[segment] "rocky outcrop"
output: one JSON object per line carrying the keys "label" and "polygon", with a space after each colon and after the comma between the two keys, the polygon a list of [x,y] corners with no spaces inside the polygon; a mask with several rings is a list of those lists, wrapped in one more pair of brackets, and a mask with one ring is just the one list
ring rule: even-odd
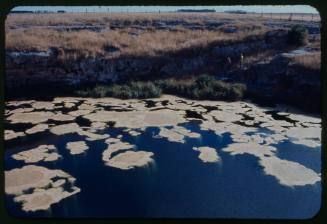
{"label": "rocky outcrop", "polygon": [[274,57],[270,62],[255,64],[245,71],[238,73],[233,79],[246,83],[248,87],[248,93],[251,98],[255,98],[265,100],[269,99],[275,101],[282,102],[300,107],[307,111],[319,112],[321,109],[321,88],[320,71],[319,69],[313,70],[300,65],[294,62],[293,58],[299,55],[309,57],[312,53],[302,49],[279,54]]}

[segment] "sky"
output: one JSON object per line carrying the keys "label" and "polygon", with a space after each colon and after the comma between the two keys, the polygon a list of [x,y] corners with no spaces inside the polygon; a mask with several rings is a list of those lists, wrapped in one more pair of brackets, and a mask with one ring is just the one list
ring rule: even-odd
{"label": "sky", "polygon": [[313,13],[317,14],[319,12],[314,8],[307,5],[282,5],[276,6],[270,5],[266,6],[260,5],[245,6],[239,5],[234,6],[86,6],[26,6],[22,6],[13,8],[13,10],[22,10],[35,11],[42,10],[53,11],[64,10],[68,12],[85,12],[86,10],[89,12],[160,12],[171,12],[175,11],[179,9],[214,9],[218,12],[222,12],[226,10],[243,10],[248,12],[265,13]]}

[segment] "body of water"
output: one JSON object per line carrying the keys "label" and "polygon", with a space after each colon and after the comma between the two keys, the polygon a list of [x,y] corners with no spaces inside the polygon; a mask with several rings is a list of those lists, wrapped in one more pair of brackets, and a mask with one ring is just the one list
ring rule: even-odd
{"label": "body of water", "polygon": [[[320,209],[321,189],[320,183],[298,187],[289,187],[281,185],[275,177],[265,174],[260,166],[256,157],[248,154],[234,156],[220,150],[232,142],[229,132],[218,136],[212,131],[202,131],[196,122],[190,122],[183,125],[187,129],[201,134],[201,138],[186,138],[186,143],[170,142],[163,138],[153,138],[160,130],[154,127],[147,128],[141,135],[134,137],[119,129],[109,128],[102,131],[114,137],[123,134],[122,140],[135,145],[140,150],[150,151],[154,153],[154,162],[145,167],[128,170],[122,170],[104,165],[102,158],[102,153],[108,146],[102,141],[86,142],[90,148],[83,154],[71,155],[65,147],[67,142],[85,140],[85,137],[74,134],[56,136],[51,134],[23,145],[10,148],[6,148],[5,163],[6,170],[22,167],[25,163],[11,158],[12,154],[35,147],[41,144],[54,144],[62,156],[61,160],[50,162],[40,162],[36,164],[52,169],[61,169],[75,177],[76,181],[75,185],[81,188],[81,192],[52,205],[48,211],[24,212],[19,203],[14,202],[12,196],[6,196],[6,206],[10,214],[21,217],[62,217],[66,218],[81,217],[118,217],[212,218],[294,218],[299,219],[312,217]],[[319,173],[320,169],[320,147],[313,149],[286,141],[274,146],[278,149],[277,157],[297,162]],[[216,148],[222,162],[212,163],[205,163],[198,158],[199,153],[191,148],[195,146],[207,146]],[[265,129],[259,129],[263,134],[268,133]]]}

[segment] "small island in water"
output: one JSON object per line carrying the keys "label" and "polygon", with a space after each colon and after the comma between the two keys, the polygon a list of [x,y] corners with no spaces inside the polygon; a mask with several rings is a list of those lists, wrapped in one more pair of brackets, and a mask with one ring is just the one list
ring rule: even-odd
{"label": "small island in water", "polygon": [[178,12],[144,13],[93,13],[89,12],[71,13],[10,13],[6,21],[6,48],[5,157],[5,201],[8,212],[16,217],[91,218],[234,218],[304,219],[313,217],[320,210],[321,196],[321,163],[320,20],[319,15],[303,14],[226,13],[202,10],[196,11],[186,9]]}

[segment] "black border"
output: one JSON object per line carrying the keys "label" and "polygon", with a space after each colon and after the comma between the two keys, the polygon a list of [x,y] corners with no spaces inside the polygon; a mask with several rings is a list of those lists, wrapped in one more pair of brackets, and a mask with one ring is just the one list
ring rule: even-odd
{"label": "black border", "polygon": [[[263,1],[257,0],[247,0],[243,1],[237,0],[160,0],[153,1],[149,0],[140,0],[136,1],[126,0],[96,0],[92,1],[80,0],[8,0],[0,3],[0,87],[0,116],[1,122],[4,118],[5,70],[5,22],[6,16],[13,7],[20,6],[90,6],[99,5],[105,6],[116,5],[120,6],[145,5],[149,5],[178,6],[182,5],[186,6],[199,5],[213,6],[222,5],[309,5],[315,8],[319,11],[321,18],[321,44],[322,54],[321,69],[322,119],[322,146],[321,150],[322,170],[321,174],[322,182],[322,199],[320,211],[314,217],[305,220],[273,219],[142,219],[132,219],[128,218],[116,219],[110,219],[74,218],[70,219],[58,218],[17,218],[9,214],[5,208],[4,195],[4,144],[3,137],[1,137],[0,148],[0,161],[1,166],[0,175],[1,196],[0,205],[0,223],[7,223],[71,223],[101,223],[109,222],[114,223],[148,223],[152,222],[163,223],[179,223],[183,222],[192,223],[276,223],[322,223],[324,220],[327,221],[326,192],[326,163],[327,159],[326,148],[327,140],[326,129],[327,95],[326,87],[327,83],[326,72],[326,25],[327,1],[307,0],[267,0]],[[3,136],[4,126],[2,121],[0,127],[1,136]]]}

